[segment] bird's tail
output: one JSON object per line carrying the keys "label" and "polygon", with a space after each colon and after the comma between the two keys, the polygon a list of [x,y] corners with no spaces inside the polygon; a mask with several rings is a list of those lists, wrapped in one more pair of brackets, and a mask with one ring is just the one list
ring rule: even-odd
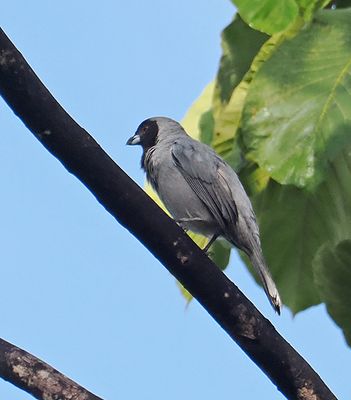
{"label": "bird's tail", "polygon": [[271,304],[276,312],[280,315],[282,305],[279,293],[269,271],[267,267],[263,256],[261,251],[255,251],[250,255],[250,259],[254,268],[255,268],[258,273],[263,284],[264,289],[267,296]]}

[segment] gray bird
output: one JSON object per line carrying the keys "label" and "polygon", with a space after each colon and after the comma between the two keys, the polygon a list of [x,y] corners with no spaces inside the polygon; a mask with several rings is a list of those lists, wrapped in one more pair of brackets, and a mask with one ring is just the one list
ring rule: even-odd
{"label": "gray bird", "polygon": [[215,153],[213,149],[206,145],[191,138],[185,131],[178,122],[166,117],[153,117],[142,122],[134,135],[127,141],[128,145],[141,145],[143,149],[141,165],[145,171],[148,180],[173,217],[183,228],[211,238],[204,250],[207,251],[219,235],[246,253],[261,279],[268,298],[274,309],[280,314],[281,304],[280,296],[266,265],[262,252],[259,235],[259,230],[251,203],[237,175],[231,167]]}

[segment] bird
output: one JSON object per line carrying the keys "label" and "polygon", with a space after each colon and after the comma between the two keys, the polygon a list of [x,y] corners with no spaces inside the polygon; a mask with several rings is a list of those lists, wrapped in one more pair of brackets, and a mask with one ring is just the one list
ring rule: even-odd
{"label": "bird", "polygon": [[235,171],[209,146],[190,137],[178,122],[168,117],[152,117],[143,121],[138,127],[134,135],[128,139],[126,145],[140,145],[142,148],[141,167],[145,171],[147,180],[158,195],[174,219],[182,228],[208,237],[209,241],[203,250],[207,252],[217,238],[222,237],[246,254],[261,279],[264,290],[274,310],[280,315],[282,305],[279,293],[266,264],[261,247],[259,229],[251,202]]}

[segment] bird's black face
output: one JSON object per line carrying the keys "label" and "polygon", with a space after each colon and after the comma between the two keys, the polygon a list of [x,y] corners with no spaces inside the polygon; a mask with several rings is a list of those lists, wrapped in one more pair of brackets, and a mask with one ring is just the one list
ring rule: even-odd
{"label": "bird's black face", "polygon": [[132,137],[127,140],[127,145],[135,145],[139,144],[143,147],[144,151],[154,146],[156,143],[158,132],[158,125],[156,121],[151,119],[147,119],[140,124],[136,132]]}

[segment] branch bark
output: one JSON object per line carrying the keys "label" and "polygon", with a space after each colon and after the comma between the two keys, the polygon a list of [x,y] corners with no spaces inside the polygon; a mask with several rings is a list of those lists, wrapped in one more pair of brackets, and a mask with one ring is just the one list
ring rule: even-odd
{"label": "branch bark", "polygon": [[288,399],[298,399],[331,400],[336,398],[313,369],[279,334],[272,325],[195,244],[174,221],[169,218],[113,161],[102,149],[94,139],[69,116],[48,91],[4,33],[0,29],[0,93],[12,109],[42,144],[73,174],[92,192],[100,203],[126,228],[145,245],[203,306],[221,326],[262,370]]}
{"label": "branch bark", "polygon": [[53,400],[61,399],[78,400],[102,400],[65,376],[47,364],[25,351],[9,343],[0,338],[0,374],[2,378],[12,383],[18,387],[26,391],[38,399]]}

